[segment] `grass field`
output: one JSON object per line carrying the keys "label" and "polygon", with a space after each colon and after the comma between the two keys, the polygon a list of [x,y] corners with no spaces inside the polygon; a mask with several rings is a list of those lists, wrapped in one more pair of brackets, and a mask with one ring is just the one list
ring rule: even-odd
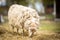
{"label": "grass field", "polygon": [[49,31],[60,32],[60,22],[50,21],[46,20],[48,21],[41,21],[41,25],[40,30],[45,30]]}
{"label": "grass field", "polygon": [[41,20],[40,23],[39,31],[38,31],[37,35],[35,35],[31,38],[30,38],[27,36],[23,36],[16,33],[15,35],[15,33],[11,33],[11,31],[9,27],[7,17],[5,17],[5,21],[7,22],[0,24],[0,40],[60,40],[60,22],[51,21],[47,20]]}

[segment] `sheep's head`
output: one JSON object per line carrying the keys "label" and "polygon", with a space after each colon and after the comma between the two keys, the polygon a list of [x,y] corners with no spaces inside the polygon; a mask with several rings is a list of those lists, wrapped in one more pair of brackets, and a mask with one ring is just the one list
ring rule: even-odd
{"label": "sheep's head", "polygon": [[25,28],[28,30],[29,34],[29,36],[31,36],[36,32],[39,25],[39,19],[35,18],[30,18],[26,20],[24,24]]}
{"label": "sheep's head", "polygon": [[38,28],[39,24],[39,20],[35,18],[30,18],[26,20],[24,26],[25,24],[25,27],[32,29]]}

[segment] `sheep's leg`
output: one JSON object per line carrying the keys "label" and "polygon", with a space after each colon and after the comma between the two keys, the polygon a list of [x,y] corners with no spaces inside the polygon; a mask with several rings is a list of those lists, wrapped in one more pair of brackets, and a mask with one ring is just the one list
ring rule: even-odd
{"label": "sheep's leg", "polygon": [[24,35],[24,28],[23,30],[23,37]]}
{"label": "sheep's leg", "polygon": [[12,28],[13,33],[14,31],[14,26],[12,25],[11,24]]}
{"label": "sheep's leg", "polygon": [[13,32],[14,32],[14,26],[10,24],[9,23],[10,31]]}
{"label": "sheep's leg", "polygon": [[19,32],[19,28],[17,28],[17,34]]}
{"label": "sheep's leg", "polygon": [[29,32],[28,30],[29,34],[29,37],[32,37],[33,33],[29,28]]}
{"label": "sheep's leg", "polygon": [[23,33],[22,32],[21,33],[22,29],[17,28],[17,33],[19,34]]}
{"label": "sheep's leg", "polygon": [[22,24],[23,34],[22,34],[24,37],[24,23],[22,23],[23,25]]}

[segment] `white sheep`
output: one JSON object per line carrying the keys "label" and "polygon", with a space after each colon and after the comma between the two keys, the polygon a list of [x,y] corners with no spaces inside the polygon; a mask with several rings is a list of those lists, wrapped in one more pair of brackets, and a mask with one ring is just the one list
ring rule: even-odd
{"label": "white sheep", "polygon": [[29,36],[33,36],[31,35],[35,33],[33,32],[36,32],[38,27],[39,27],[39,16],[37,12],[35,12],[37,11],[31,8],[20,5],[16,4],[12,4],[14,5],[10,6],[8,13],[9,26],[10,24],[14,30],[15,26],[17,29],[17,33],[19,29],[23,29],[24,31],[24,29],[28,31],[29,32]]}

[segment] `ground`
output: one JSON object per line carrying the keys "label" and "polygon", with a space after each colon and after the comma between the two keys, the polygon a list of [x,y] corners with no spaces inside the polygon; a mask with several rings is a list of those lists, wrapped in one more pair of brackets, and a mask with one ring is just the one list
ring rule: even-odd
{"label": "ground", "polygon": [[47,20],[42,20],[40,21],[40,25],[39,29],[37,33],[37,35],[35,35],[31,38],[26,35],[24,36],[20,34],[14,33],[13,34],[9,27],[7,20],[8,21],[7,19],[6,22],[1,24],[0,25],[0,40],[60,40],[60,30],[59,32],[60,28],[60,22],[51,21]]}

